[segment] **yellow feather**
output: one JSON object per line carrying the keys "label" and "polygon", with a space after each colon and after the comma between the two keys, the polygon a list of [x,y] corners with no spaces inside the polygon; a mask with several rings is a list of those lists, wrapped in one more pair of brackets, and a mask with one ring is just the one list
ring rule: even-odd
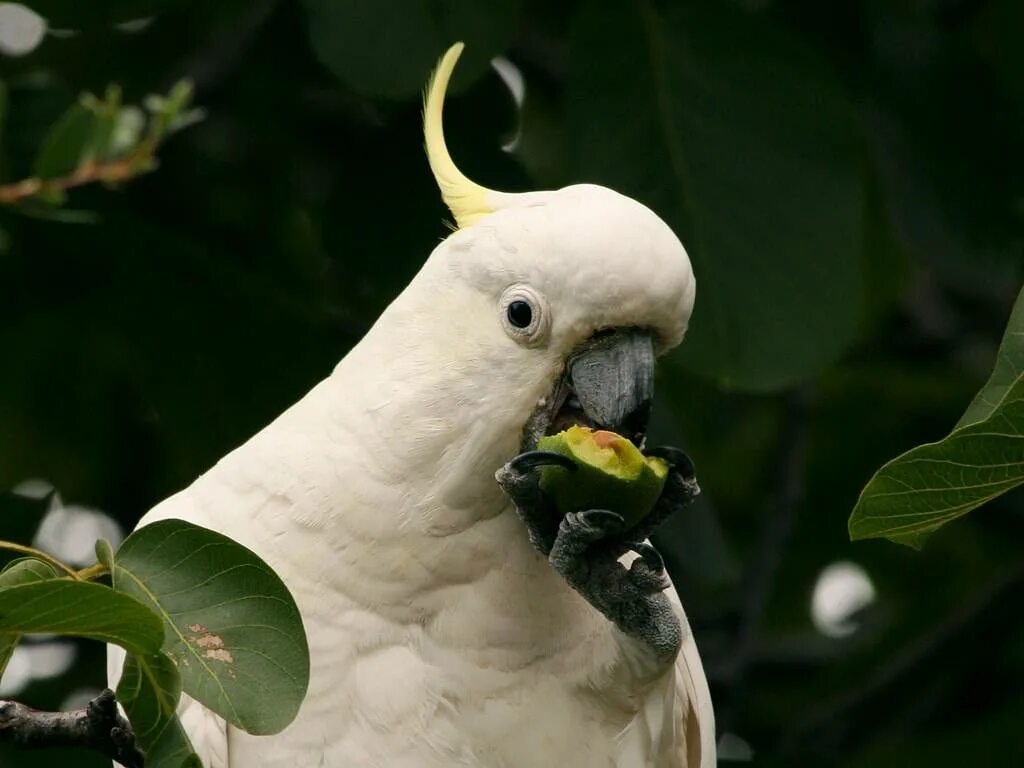
{"label": "yellow feather", "polygon": [[441,192],[442,198],[453,214],[459,229],[468,226],[494,210],[486,201],[491,191],[471,181],[456,166],[450,155],[445,142],[443,126],[443,109],[445,96],[454,67],[464,47],[461,41],[451,46],[440,60],[428,84],[424,101],[423,123],[426,152],[431,169]]}

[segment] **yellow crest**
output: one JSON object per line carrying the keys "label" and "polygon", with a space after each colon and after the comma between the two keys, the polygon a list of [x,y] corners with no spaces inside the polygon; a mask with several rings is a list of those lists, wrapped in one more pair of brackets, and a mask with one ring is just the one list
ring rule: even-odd
{"label": "yellow crest", "polygon": [[445,96],[454,67],[464,47],[461,41],[451,46],[440,60],[428,84],[424,100],[423,123],[426,152],[431,169],[441,192],[442,198],[454,216],[459,228],[468,226],[495,209],[487,202],[493,192],[469,180],[455,165],[446,146],[443,127],[443,109]]}

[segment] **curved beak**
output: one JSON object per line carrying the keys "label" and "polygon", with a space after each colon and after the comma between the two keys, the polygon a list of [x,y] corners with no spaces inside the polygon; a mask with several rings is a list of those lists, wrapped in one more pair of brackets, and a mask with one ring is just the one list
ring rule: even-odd
{"label": "curved beak", "polygon": [[639,443],[646,433],[654,390],[655,355],[653,341],[649,333],[638,329],[618,329],[609,333],[599,334],[588,341],[570,357],[567,368],[569,383],[585,415],[599,427],[617,432]]}

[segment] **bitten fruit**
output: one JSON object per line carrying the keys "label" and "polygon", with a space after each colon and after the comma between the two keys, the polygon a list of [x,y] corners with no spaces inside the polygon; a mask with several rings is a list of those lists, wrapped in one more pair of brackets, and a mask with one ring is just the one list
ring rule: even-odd
{"label": "bitten fruit", "polygon": [[551,496],[561,514],[588,509],[605,509],[623,516],[627,527],[634,527],[652,510],[662,491],[668,475],[668,464],[658,457],[645,457],[631,441],[617,433],[574,425],[563,432],[540,438],[537,450],[556,453],[571,459],[577,466],[576,472],[557,466],[544,466],[541,472],[540,487]]}

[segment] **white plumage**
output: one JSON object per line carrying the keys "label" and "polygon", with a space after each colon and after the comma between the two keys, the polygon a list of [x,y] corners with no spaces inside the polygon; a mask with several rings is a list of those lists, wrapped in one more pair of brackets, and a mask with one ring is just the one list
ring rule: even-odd
{"label": "white plumage", "polygon": [[[674,668],[654,669],[645,648],[619,631],[569,587],[527,540],[526,531],[494,479],[494,471],[519,452],[522,426],[561,374],[569,351],[600,327],[650,327],[665,349],[679,343],[690,317],[695,285],[688,258],[679,241],[658,217],[639,203],[599,186],[579,185],[558,191],[500,196],[500,207],[442,241],[410,284],[331,374],[285,413],[184,490],[153,508],[139,524],[175,517],[220,531],[254,550],[277,570],[296,598],[305,622],[311,649],[311,683],[297,721],[279,735],[258,738],[241,733],[187,697],[182,704],[183,723],[206,768],[420,768],[621,767],[708,768],[715,764],[713,713],[700,659],[689,631]],[[513,284],[526,284],[543,297],[550,327],[542,344],[521,344],[504,332],[499,311],[501,293]],[[122,656],[111,649],[111,677],[117,679]],[[686,627],[675,591],[669,591]]]}

